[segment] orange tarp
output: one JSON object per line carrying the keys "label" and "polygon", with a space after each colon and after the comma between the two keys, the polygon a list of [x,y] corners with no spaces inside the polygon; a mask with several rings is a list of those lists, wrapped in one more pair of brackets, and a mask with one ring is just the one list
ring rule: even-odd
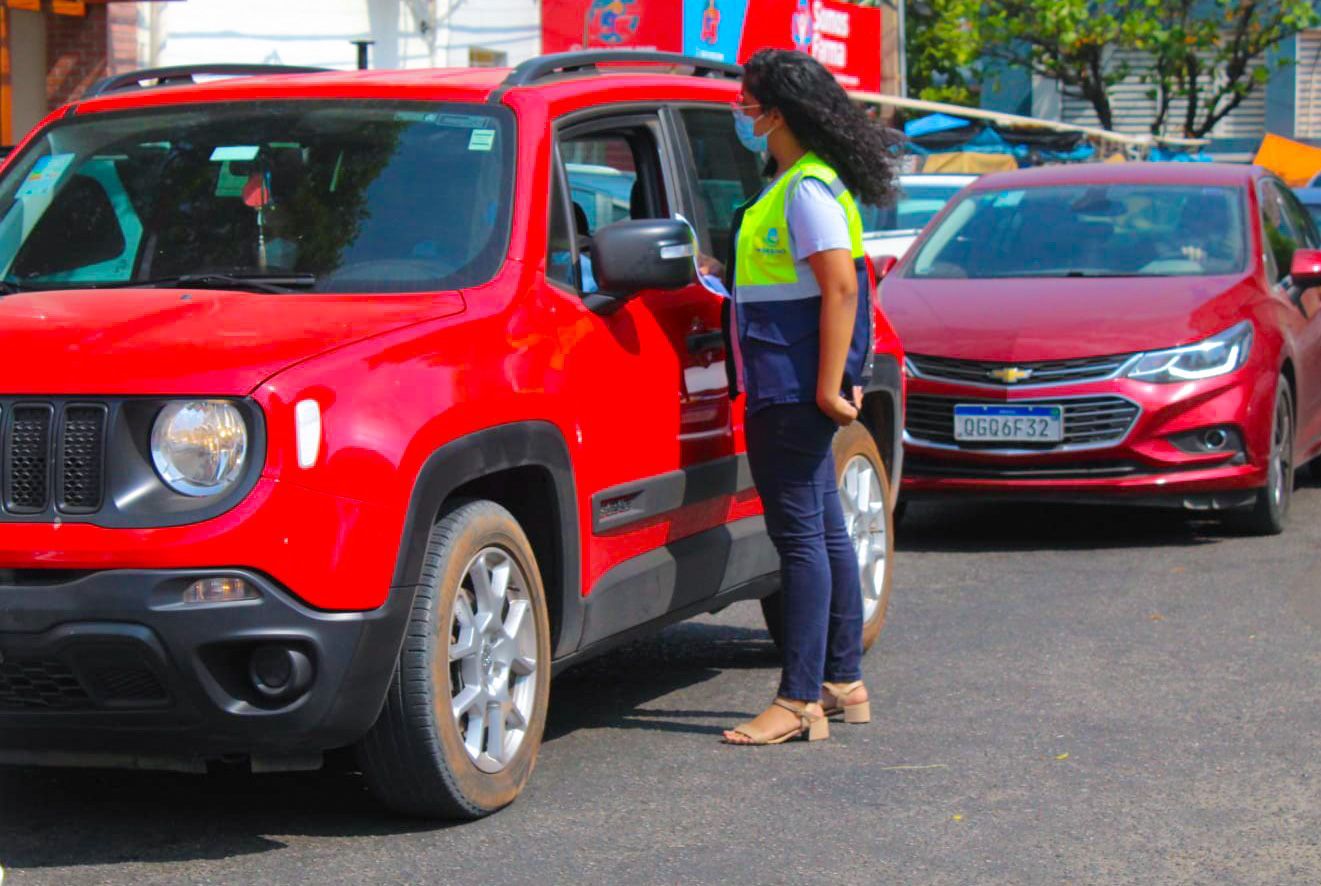
{"label": "orange tarp", "polygon": [[1310,184],[1314,176],[1321,171],[1321,148],[1315,148],[1277,135],[1267,134],[1264,139],[1254,161],[1258,165],[1276,173],[1291,187],[1304,187]]}
{"label": "orange tarp", "polygon": [[923,173],[962,173],[985,174],[995,172],[1017,170],[1018,164],[1012,155],[975,152],[934,153],[925,157],[922,166]]}

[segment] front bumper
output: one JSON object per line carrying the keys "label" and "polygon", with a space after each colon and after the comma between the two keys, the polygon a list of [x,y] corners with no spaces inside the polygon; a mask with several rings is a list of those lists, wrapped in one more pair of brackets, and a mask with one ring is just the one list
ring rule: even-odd
{"label": "front bumper", "polygon": [[[1250,503],[1257,490],[1266,484],[1273,387],[1258,374],[1245,369],[1225,377],[1180,385],[1154,385],[1120,378],[1082,384],[1023,388],[962,385],[924,378],[909,379],[910,413],[915,397],[944,402],[1063,402],[1101,398],[1127,401],[1137,407],[1136,417],[1122,434],[1096,445],[1065,446],[1037,451],[1011,451],[962,446],[949,440],[931,441],[911,424],[905,435],[906,468],[901,493],[908,500],[956,495],[1009,499],[1035,499],[1165,505],[1201,510],[1231,508]],[[1235,445],[1218,452],[1188,451],[1188,436],[1216,428],[1229,432]]]}
{"label": "front bumper", "polygon": [[[366,733],[378,715],[393,673],[415,589],[394,588],[385,606],[368,612],[325,612],[307,608],[269,578],[248,570],[116,570],[64,573],[39,570],[0,572],[0,762],[107,763],[153,760],[169,769],[233,754],[284,760],[350,744]],[[312,664],[311,681],[295,696],[273,701],[254,687],[248,670],[252,654],[258,647],[294,648]],[[181,592],[196,579],[220,575],[241,577],[258,590],[259,599],[227,604],[182,605]]]}

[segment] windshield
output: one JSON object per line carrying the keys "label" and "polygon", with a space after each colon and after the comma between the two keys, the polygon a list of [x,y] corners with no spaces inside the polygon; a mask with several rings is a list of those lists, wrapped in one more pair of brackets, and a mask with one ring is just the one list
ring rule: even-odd
{"label": "windshield", "polygon": [[452,289],[489,280],[500,266],[507,247],[513,173],[512,118],[505,109],[468,105],[345,101],[210,104],[72,117],[50,128],[28,147],[0,182],[0,265],[7,288],[119,286],[203,275],[297,280],[300,289],[325,292],[389,292]]}
{"label": "windshield", "polygon": [[884,207],[870,206],[860,206],[864,230],[867,234],[895,231],[913,231],[923,229],[962,188],[957,185],[913,184],[906,183],[901,186],[899,198],[894,205]]}
{"label": "windshield", "polygon": [[1103,276],[1199,276],[1235,273],[1243,269],[1248,248],[1242,196],[1235,188],[1219,187],[1123,184],[1037,187],[973,192],[962,198],[930,233],[918,252],[908,275],[921,278],[981,278]]}

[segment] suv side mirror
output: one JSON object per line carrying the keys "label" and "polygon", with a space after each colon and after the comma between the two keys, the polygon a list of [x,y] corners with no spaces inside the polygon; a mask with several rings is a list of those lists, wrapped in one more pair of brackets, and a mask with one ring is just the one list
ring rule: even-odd
{"label": "suv side mirror", "polygon": [[591,255],[594,274],[603,292],[612,295],[616,301],[624,301],[645,290],[669,290],[681,288],[694,283],[696,247],[691,227],[684,221],[675,219],[647,219],[616,222],[598,230],[592,237]]}
{"label": "suv side mirror", "polygon": [[1297,249],[1294,253],[1291,261],[1290,276],[1295,289],[1300,290],[1321,286],[1321,250],[1309,249]]}

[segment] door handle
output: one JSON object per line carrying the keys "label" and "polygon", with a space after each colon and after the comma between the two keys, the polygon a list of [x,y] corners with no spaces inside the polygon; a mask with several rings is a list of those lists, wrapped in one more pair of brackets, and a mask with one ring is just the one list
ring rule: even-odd
{"label": "door handle", "polygon": [[695,355],[716,351],[723,350],[724,346],[724,337],[722,332],[718,330],[703,330],[689,333],[686,338],[686,343],[689,353]]}

